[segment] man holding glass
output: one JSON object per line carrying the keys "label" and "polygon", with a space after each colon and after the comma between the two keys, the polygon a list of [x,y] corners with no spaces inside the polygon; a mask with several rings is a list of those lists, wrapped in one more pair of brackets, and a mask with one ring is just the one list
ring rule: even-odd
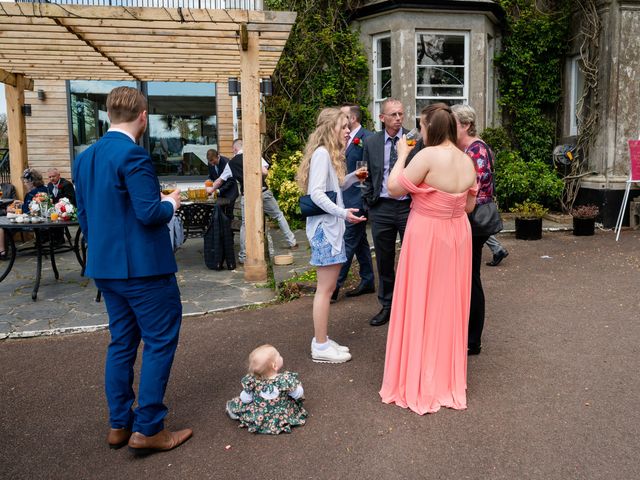
{"label": "man holding glass", "polygon": [[389,174],[397,158],[396,143],[405,132],[402,126],[404,118],[404,107],[398,99],[388,98],[381,105],[380,119],[384,125],[384,130],[369,137],[364,143],[363,159],[367,162],[369,174],[363,185],[363,199],[369,211],[378,272],[378,299],[382,308],[369,322],[371,326],[380,326],[389,322],[395,279],[396,240],[399,233],[402,240],[410,210],[411,201],[408,195],[397,197],[390,195],[387,188]]}
{"label": "man holding glass", "polygon": [[[375,292],[373,267],[371,254],[366,231],[366,221],[358,223],[346,222],[346,228],[344,237],[346,258],[347,258],[340,271],[336,286],[331,298],[332,303],[337,302],[339,291],[347,277],[354,255],[357,259],[360,266],[359,270],[360,282],[356,288],[347,292],[346,297],[352,297]],[[341,109],[348,119],[350,132],[350,136],[345,152],[348,174],[367,164],[363,160],[364,140],[373,134],[360,125],[362,115],[360,107],[355,104],[344,104]],[[362,183],[354,185],[343,192],[343,199],[345,208],[358,208],[357,216],[363,216]]]}
{"label": "man holding glass", "polygon": [[[86,272],[103,294],[109,318],[111,341],[108,347],[105,370],[105,387],[109,411],[110,430],[106,441],[111,448],[119,448],[127,444],[134,456],[173,449],[192,436],[191,428],[172,432],[163,425],[168,410],[163,401],[178,341],[182,312],[180,295],[175,276],[177,267],[173,253],[167,224],[180,204],[180,190],[176,189],[168,195],[161,194],[158,180],[149,153],[136,143],[147,127],[147,101],[140,91],[129,87],[118,87],[111,91],[106,102],[111,128],[101,139],[79,155],[74,164],[74,175],[79,222],[88,246]],[[136,410],[132,408],[136,400],[133,388],[134,366],[141,339],[144,343]]]}

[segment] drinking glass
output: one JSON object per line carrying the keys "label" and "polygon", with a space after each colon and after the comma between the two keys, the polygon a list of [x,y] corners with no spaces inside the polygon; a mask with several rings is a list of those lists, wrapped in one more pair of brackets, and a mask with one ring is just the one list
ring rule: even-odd
{"label": "drinking glass", "polygon": [[[356,164],[356,176],[358,179],[360,183],[357,185],[359,188],[363,188],[363,184],[364,180],[368,177],[367,166],[367,162],[365,161],[357,161]],[[364,168],[364,172],[361,173],[357,171],[362,169]]]}
{"label": "drinking glass", "polygon": [[164,182],[162,185],[162,193],[166,195],[168,195],[172,193],[177,187],[177,183],[175,182]]}
{"label": "drinking glass", "polygon": [[411,146],[415,146],[415,145],[417,141],[419,137],[420,139],[420,131],[418,128],[414,128],[406,134],[406,139],[407,145]]}

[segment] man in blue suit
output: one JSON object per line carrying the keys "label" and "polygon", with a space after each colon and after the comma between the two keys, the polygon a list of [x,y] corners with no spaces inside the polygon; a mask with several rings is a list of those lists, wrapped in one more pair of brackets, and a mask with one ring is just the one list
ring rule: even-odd
{"label": "man in blue suit", "polygon": [[[117,87],[107,97],[107,111],[112,127],[100,140],[78,156],[73,167],[79,222],[88,246],[86,274],[93,278],[104,297],[108,314],[111,339],[106,358],[105,387],[111,426],[107,439],[110,448],[119,448],[127,444],[135,456],[174,448],[190,438],[193,432],[189,429],[172,432],[165,428],[163,421],[167,413],[163,400],[178,340],[182,313],[180,295],[175,276],[177,268],[171,245],[167,224],[180,204],[180,193],[177,189],[170,195],[162,195],[151,159],[146,150],[135,144],[147,127],[147,106],[145,97],[138,90],[128,87]],[[144,344],[136,410],[131,410],[135,400],[133,388],[133,369],[141,339]]]}
{"label": "man in blue suit", "polygon": [[[355,253],[360,266],[359,272],[360,284],[354,289],[347,292],[346,297],[352,297],[375,292],[372,258],[366,232],[366,222],[354,223],[347,223],[344,238],[347,259],[340,271],[336,286],[331,298],[332,303],[337,302],[339,291],[347,277]],[[356,163],[362,160],[363,154],[363,141],[373,133],[361,127],[361,111],[359,106],[354,104],[345,104],[340,108],[349,120],[350,138],[346,150],[347,173],[351,173],[356,170]],[[364,215],[362,195],[362,189],[358,183],[343,192],[343,199],[345,208],[359,208],[358,216]]]}

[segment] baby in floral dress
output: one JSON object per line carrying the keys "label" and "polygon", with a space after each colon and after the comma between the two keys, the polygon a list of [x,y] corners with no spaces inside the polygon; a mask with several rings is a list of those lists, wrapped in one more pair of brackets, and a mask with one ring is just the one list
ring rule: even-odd
{"label": "baby in floral dress", "polygon": [[250,432],[269,434],[290,433],[293,426],[305,425],[308,414],[302,405],[303,401],[304,391],[296,373],[286,371],[279,373],[283,363],[283,358],[272,345],[262,345],[251,352],[249,359],[249,373],[241,379],[242,391],[239,396],[227,402],[226,409],[228,415],[233,419],[239,421],[241,427],[247,427]]}

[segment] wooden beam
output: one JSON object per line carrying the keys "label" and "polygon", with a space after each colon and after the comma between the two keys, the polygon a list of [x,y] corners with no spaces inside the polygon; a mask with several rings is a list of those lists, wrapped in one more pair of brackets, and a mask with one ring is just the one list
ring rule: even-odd
{"label": "wooden beam", "polygon": [[21,177],[23,171],[28,165],[27,147],[26,124],[22,109],[24,102],[24,95],[25,79],[23,75],[15,73],[14,77],[15,85],[5,84],[5,90],[7,113],[8,140],[10,160],[10,177],[11,183],[15,186],[17,193],[17,198],[23,199],[25,193]]}
{"label": "wooden beam", "polygon": [[[17,86],[17,79],[16,74],[7,71],[0,68],[0,83],[2,83],[15,87]],[[34,87],[33,79],[29,78],[24,78],[23,76],[22,82],[23,90],[27,90],[32,91]]]}
{"label": "wooden beam", "polygon": [[259,67],[258,34],[251,31],[248,35],[247,51],[241,51],[241,100],[243,116],[242,123],[243,152],[245,236],[247,257],[244,265],[245,271],[244,278],[248,281],[267,281],[267,268],[265,257],[264,239],[265,235],[264,216],[262,196],[262,174],[259,120],[260,105],[259,82]]}

